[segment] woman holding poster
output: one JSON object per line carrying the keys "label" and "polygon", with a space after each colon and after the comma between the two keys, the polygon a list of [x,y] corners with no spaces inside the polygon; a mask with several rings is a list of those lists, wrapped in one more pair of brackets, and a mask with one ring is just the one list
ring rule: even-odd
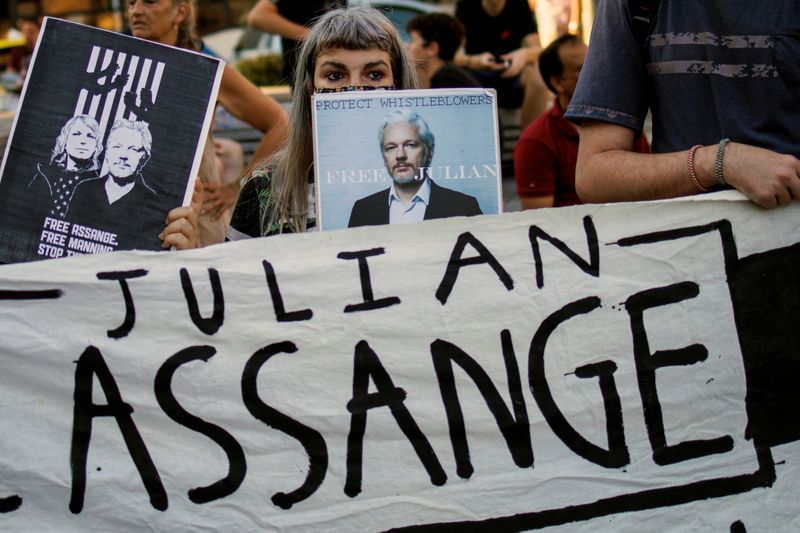
{"label": "woman holding poster", "polygon": [[228,239],[235,240],[287,232],[303,232],[315,226],[313,199],[308,185],[313,176],[313,163],[311,109],[311,95],[315,92],[334,92],[354,90],[389,89],[412,89],[417,87],[417,77],[402,40],[392,23],[377,10],[365,7],[352,7],[330,11],[322,16],[309,32],[298,55],[288,140],[282,149],[271,160],[263,159],[243,188],[235,208],[228,234]]}

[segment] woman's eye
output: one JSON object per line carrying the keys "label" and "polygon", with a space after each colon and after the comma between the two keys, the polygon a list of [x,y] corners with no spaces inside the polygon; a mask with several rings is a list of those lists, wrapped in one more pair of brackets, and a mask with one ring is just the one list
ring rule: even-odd
{"label": "woman's eye", "polygon": [[341,72],[336,71],[325,74],[325,78],[331,81],[338,81],[342,80],[344,76]]}
{"label": "woman's eye", "polygon": [[378,81],[384,78],[385,74],[381,71],[371,71],[373,72],[369,72],[367,76],[370,80],[374,81]]}

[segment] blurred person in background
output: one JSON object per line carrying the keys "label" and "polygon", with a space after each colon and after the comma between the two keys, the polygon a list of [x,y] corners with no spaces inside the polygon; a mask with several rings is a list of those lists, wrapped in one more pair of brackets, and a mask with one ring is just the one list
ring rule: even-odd
{"label": "blurred person in background", "polygon": [[19,29],[25,41],[23,45],[12,49],[9,55],[7,67],[3,75],[3,84],[6,89],[18,92],[21,90],[32,58],[41,27],[41,17],[26,17],[19,20]]}
{"label": "blurred person in background", "polygon": [[509,109],[520,109],[520,125],[523,129],[540,115],[547,107],[550,97],[536,66],[536,62],[541,49],[535,17],[526,0],[458,0],[456,7],[456,16],[465,28],[466,38],[464,48],[456,54],[455,63],[470,70],[483,87],[493,88],[498,92],[498,107]]}
{"label": "blurred person in background", "polygon": [[291,85],[293,81],[297,54],[301,43],[308,33],[310,27],[315,20],[329,10],[346,5],[346,0],[259,0],[249,13],[247,20],[249,26],[264,32],[278,35],[282,37],[283,67],[283,77],[284,83]]}
{"label": "blurred person in background", "polygon": [[464,29],[462,24],[452,16],[442,13],[420,14],[409,21],[406,27],[409,36],[408,49],[415,63],[420,81],[420,88],[446,88],[481,87],[480,82],[471,74],[467,70],[457,66],[453,62],[456,53],[463,43],[464,37]]}
{"label": "blurred person in background", "polygon": [[[288,121],[286,113],[275,100],[264,94],[235,69],[225,65],[218,95],[218,102],[232,115],[244,121],[264,134],[253,156],[254,160],[271,157],[282,144],[286,136]],[[160,43],[198,51],[200,46],[196,31],[195,0],[129,0],[127,13],[132,35]],[[204,191],[204,201],[199,220],[199,237],[201,246],[222,241],[240,188],[240,180],[224,184],[219,171],[221,167],[214,152],[215,144],[210,132],[200,166],[199,178],[202,182]]]}

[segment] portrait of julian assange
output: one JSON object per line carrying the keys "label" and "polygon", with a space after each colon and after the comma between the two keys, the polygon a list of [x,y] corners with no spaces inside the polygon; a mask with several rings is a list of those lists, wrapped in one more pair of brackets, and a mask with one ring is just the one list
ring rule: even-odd
{"label": "portrait of julian assange", "polygon": [[391,187],[357,200],[354,204],[349,219],[348,227],[389,224],[402,224],[458,216],[470,216],[483,214],[476,198],[437,184],[430,176],[429,169],[435,153],[435,138],[427,123],[417,112],[406,109],[398,109],[385,116],[380,125],[378,132],[379,146],[385,167],[392,180]]}

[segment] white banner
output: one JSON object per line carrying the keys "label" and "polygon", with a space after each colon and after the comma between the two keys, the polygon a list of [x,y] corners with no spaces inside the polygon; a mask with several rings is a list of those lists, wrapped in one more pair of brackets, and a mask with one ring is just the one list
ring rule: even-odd
{"label": "white banner", "polygon": [[800,488],[796,370],[798,366],[799,204],[768,212],[729,194],[714,199],[579,207],[260,239],[180,253],[124,252],[0,267],[0,336],[2,340],[0,402],[0,523],[2,530],[115,531],[144,529],[186,531],[373,531],[397,528],[522,530],[555,526],[547,531],[784,531],[797,529]]}

